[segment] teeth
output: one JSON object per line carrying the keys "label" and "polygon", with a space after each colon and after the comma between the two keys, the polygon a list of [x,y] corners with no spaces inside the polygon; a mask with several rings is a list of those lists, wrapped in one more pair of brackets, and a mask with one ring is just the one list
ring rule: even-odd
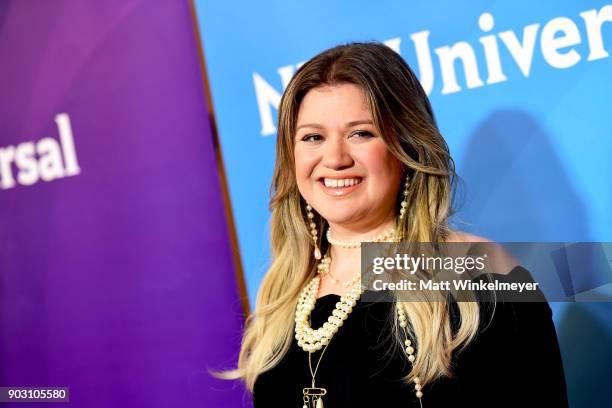
{"label": "teeth", "polygon": [[360,183],[361,179],[356,178],[342,179],[336,179],[324,178],[324,183],[326,187],[343,187],[352,186]]}

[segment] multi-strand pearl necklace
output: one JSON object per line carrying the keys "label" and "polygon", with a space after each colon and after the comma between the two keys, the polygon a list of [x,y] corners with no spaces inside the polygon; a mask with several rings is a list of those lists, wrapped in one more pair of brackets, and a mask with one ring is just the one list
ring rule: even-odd
{"label": "multi-strand pearl necklace", "polygon": [[[327,346],[334,335],[343,324],[356,305],[361,296],[362,290],[362,284],[359,278],[354,282],[350,291],[342,296],[325,323],[318,329],[312,329],[310,322],[310,316],[316,302],[321,276],[315,276],[302,290],[298,299],[295,316],[295,336],[298,346],[309,354],[309,364],[310,362],[310,354]],[[397,304],[396,309],[398,316],[399,324],[405,335],[405,351],[408,355],[408,359],[413,365],[415,360],[415,349],[409,337],[407,329],[408,322],[404,311]],[[322,406],[322,397],[327,391],[323,388],[315,388],[315,380],[316,368],[313,374],[311,368],[312,382],[312,388],[304,388],[305,407],[308,407],[307,401],[317,402],[317,406]],[[422,407],[421,399],[423,395],[421,382],[419,377],[414,377],[416,395]],[[319,270],[329,268],[329,257],[326,255],[319,265]]]}
{"label": "multi-strand pearl necklace", "polygon": [[314,308],[321,277],[316,276],[305,287],[300,295],[296,309],[295,320],[295,337],[300,347],[307,352],[312,352],[317,351],[329,343],[330,340],[347,318],[356,304],[361,295],[361,282],[357,281],[349,292],[342,296],[331,314],[321,328],[314,330],[310,325],[309,318],[311,313]]}
{"label": "multi-strand pearl necklace", "polygon": [[337,240],[332,237],[331,227],[327,229],[326,235],[327,241],[332,245],[344,248],[360,248],[363,241],[364,242],[381,242],[390,240],[395,238],[395,228],[392,228],[374,237],[361,240],[353,241],[347,241]]}

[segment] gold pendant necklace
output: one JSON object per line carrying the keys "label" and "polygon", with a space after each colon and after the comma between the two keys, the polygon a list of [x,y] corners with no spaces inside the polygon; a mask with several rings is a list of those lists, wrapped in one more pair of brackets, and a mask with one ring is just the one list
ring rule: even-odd
{"label": "gold pendant necklace", "polygon": [[[303,388],[303,408],[324,408],[323,401],[323,396],[327,394],[327,390],[321,387],[317,387],[315,381],[316,374],[324,354],[329,344],[330,339],[326,342],[313,372],[311,355],[317,350],[308,351],[308,358],[309,370],[312,378],[311,387],[307,387]],[[308,316],[308,322],[311,327],[310,315]]]}
{"label": "gold pendant necklace", "polygon": [[315,369],[313,372],[311,358],[312,353],[308,351],[308,357],[309,367],[312,378],[312,382],[311,387],[307,387],[303,389],[303,402],[304,400],[303,408],[324,408],[323,403],[322,397],[327,394],[327,389],[320,387],[316,387],[315,381],[315,377],[324,353],[327,348],[328,343],[323,350],[316,365]]}

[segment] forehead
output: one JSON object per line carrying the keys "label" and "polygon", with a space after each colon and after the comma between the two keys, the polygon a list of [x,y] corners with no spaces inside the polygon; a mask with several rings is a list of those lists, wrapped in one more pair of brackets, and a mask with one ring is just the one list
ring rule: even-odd
{"label": "forehead", "polygon": [[355,120],[366,119],[372,119],[370,110],[367,102],[366,95],[362,88],[357,84],[344,84],[326,85],[311,89],[304,97],[299,107],[297,122],[298,125],[311,122],[318,123],[328,126],[342,125],[347,122]]}

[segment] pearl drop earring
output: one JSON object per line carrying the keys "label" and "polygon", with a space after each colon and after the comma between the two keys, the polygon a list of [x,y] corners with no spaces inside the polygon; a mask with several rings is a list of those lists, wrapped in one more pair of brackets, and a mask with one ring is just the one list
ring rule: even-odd
{"label": "pearl drop earring", "polygon": [[319,260],[322,258],[320,249],[318,247],[318,232],[316,228],[316,225],[314,221],[314,215],[312,211],[312,207],[307,203],[306,207],[308,220],[307,221],[309,224],[310,230],[312,237],[314,245],[314,255],[315,259]]}
{"label": "pearl drop earring", "polygon": [[409,184],[410,184],[410,177],[408,173],[406,175],[406,180],[404,185],[403,196],[401,203],[399,220],[402,221],[405,216],[405,214],[407,210],[408,204],[406,200],[407,200]]}

